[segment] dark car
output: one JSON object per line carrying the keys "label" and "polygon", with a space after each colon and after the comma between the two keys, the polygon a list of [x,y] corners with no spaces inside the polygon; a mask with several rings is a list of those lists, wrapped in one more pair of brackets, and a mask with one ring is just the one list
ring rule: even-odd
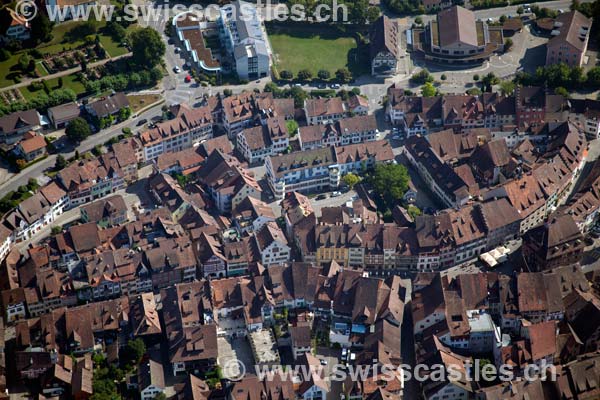
{"label": "dark car", "polygon": [[316,198],[316,200],[323,200],[328,198],[328,195],[326,194],[319,194]]}
{"label": "dark car", "polygon": [[142,119],[137,122],[137,126],[141,126],[147,123],[147,119]]}

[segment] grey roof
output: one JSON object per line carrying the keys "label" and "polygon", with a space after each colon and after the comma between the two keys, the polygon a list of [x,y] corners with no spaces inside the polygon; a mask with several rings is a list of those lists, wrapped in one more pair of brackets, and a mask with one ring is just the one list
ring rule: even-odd
{"label": "grey roof", "polygon": [[78,105],[74,102],[69,102],[71,103],[62,104],[48,109],[48,114],[52,116],[54,121],[66,119],[71,119],[80,116],[80,109]]}

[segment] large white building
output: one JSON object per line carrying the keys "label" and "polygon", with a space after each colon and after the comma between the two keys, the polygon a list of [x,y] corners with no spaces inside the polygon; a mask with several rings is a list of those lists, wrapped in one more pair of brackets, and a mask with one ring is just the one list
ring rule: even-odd
{"label": "large white building", "polygon": [[270,72],[271,58],[271,53],[265,29],[261,21],[256,7],[252,4],[238,0],[227,5],[221,7],[218,23],[221,42],[235,62],[236,70],[239,78],[249,80],[268,76]]}

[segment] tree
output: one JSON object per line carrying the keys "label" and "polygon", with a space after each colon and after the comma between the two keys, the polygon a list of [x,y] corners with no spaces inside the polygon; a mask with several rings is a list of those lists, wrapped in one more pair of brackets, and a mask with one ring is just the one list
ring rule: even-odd
{"label": "tree", "polygon": [[65,131],[66,136],[72,141],[77,143],[83,141],[92,134],[90,127],[86,120],[80,117],[78,117],[69,122]]}
{"label": "tree", "polygon": [[504,24],[507,19],[506,15],[501,15],[499,18],[499,22],[502,24]]}
{"label": "tree", "polygon": [[345,184],[351,189],[353,189],[355,185],[361,181],[361,179],[359,176],[352,173],[346,173],[348,174],[344,175],[342,179]]}
{"label": "tree", "polygon": [[501,94],[505,96],[509,96],[512,95],[515,89],[515,83],[511,81],[505,80],[507,81],[502,81],[500,84],[500,90]]}
{"label": "tree", "polygon": [[518,15],[522,15],[524,12],[524,8],[521,6],[519,6],[516,11]]}
{"label": "tree", "polygon": [[477,82],[481,79],[480,78],[479,74],[474,74],[473,77],[473,81]]}
{"label": "tree", "polygon": [[165,45],[157,31],[150,27],[136,29],[130,35],[130,39],[132,51],[132,60],[139,66],[147,68],[151,68],[159,64],[162,60],[165,53]]}
{"label": "tree", "polygon": [[421,92],[423,97],[431,97],[435,96],[437,91],[436,89],[431,82],[428,82],[421,86]]}
{"label": "tree", "polygon": [[414,205],[409,205],[407,209],[407,213],[413,218],[413,220],[417,217],[415,216],[420,216],[422,213],[420,209]]}
{"label": "tree", "polygon": [[556,87],[554,91],[555,94],[558,95],[565,96],[563,97],[568,98],[570,97],[570,93],[569,92],[566,88],[562,87]]}
{"label": "tree", "polygon": [[60,234],[62,231],[62,226],[52,226],[51,229],[51,234],[54,235]]}
{"label": "tree", "polygon": [[431,75],[427,69],[424,69],[419,72],[415,74],[412,75],[410,79],[411,82],[417,84],[423,84],[429,82],[433,82],[435,78]]}
{"label": "tree", "polygon": [[296,108],[302,108],[304,105],[305,100],[308,98],[308,93],[301,88],[302,87],[295,86],[290,89],[290,94],[293,99],[294,97],[294,104]]}
{"label": "tree", "polygon": [[52,33],[53,25],[48,18],[44,12],[38,12],[31,22],[31,36],[33,40],[39,43],[44,42],[50,41],[52,38]]}
{"label": "tree", "polygon": [[61,170],[67,166],[67,162],[65,158],[61,155],[59,154],[56,159],[54,168],[56,171],[60,171]]}
{"label": "tree", "polygon": [[24,54],[20,56],[18,60],[20,69],[25,72],[29,70],[30,63],[33,59],[32,57],[27,54]]}
{"label": "tree", "polygon": [[230,97],[232,94],[232,90],[230,89],[224,89],[223,91],[223,95],[226,97]]}
{"label": "tree", "polygon": [[304,105],[305,100],[308,98],[308,93],[302,89],[303,88],[297,86],[293,86],[290,90],[290,96],[294,99],[294,103],[296,108],[302,108]]}
{"label": "tree", "polygon": [[423,20],[421,16],[417,16],[414,21],[416,25],[421,25],[423,24]]}
{"label": "tree", "polygon": [[146,347],[144,342],[141,338],[137,338],[132,340],[129,340],[123,352],[124,352],[123,357],[123,361],[127,364],[131,364],[135,365],[139,364],[139,363],[146,352]]}
{"label": "tree", "polygon": [[352,79],[352,75],[350,71],[346,68],[340,68],[342,69],[338,69],[335,74],[337,79],[345,83],[348,82]]}
{"label": "tree", "polygon": [[492,71],[483,77],[481,81],[483,90],[487,92],[491,92],[492,90],[492,86],[497,84],[501,81],[500,80]]}
{"label": "tree", "polygon": [[575,11],[580,9],[580,1],[578,0],[573,0],[571,5],[570,7],[571,11]]}
{"label": "tree", "polygon": [[299,127],[297,122],[293,119],[291,120],[286,121],[286,126],[288,131],[288,135],[291,137],[294,137],[297,133]]}
{"label": "tree", "polygon": [[587,73],[587,84],[593,88],[596,88],[600,86],[600,67],[592,67]]}
{"label": "tree", "polygon": [[505,41],[504,46],[504,51],[507,52],[512,48],[513,44],[513,42],[511,38],[507,38]]}
{"label": "tree", "polygon": [[323,80],[327,80],[330,79],[331,74],[330,73],[328,70],[319,70],[317,75],[319,79]]}
{"label": "tree", "polygon": [[444,81],[448,79],[447,78],[446,74],[442,74],[440,78],[443,82]]}
{"label": "tree", "polygon": [[380,14],[380,8],[375,6],[371,6],[367,9],[366,18],[368,23],[371,24],[373,23],[379,18]]}
{"label": "tree", "polygon": [[293,79],[293,73],[287,70],[282,70],[280,73],[280,77],[283,79],[289,80]]}
{"label": "tree", "polygon": [[0,61],[5,61],[9,59],[11,55],[11,53],[7,50],[4,48],[0,48]]}
{"label": "tree", "polygon": [[404,195],[408,187],[409,177],[408,172],[405,166],[400,164],[377,164],[375,170],[370,179],[373,188],[387,204],[388,208],[392,208]]}
{"label": "tree", "polygon": [[131,114],[131,109],[128,107],[124,107],[119,110],[119,121],[124,121],[128,119]]}
{"label": "tree", "polygon": [[311,79],[312,77],[312,73],[310,70],[304,69],[302,70],[300,70],[297,75],[300,80],[307,81]]}

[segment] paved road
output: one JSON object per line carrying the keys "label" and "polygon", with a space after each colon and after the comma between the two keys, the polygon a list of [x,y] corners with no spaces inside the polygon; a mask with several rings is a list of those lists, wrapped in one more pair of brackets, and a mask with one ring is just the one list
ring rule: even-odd
{"label": "paved road", "polygon": [[[440,86],[440,90],[445,93],[460,93],[472,85],[472,77],[475,72],[481,74],[493,71],[499,76],[506,76],[514,73],[517,63],[529,49],[539,47],[543,39],[535,38],[526,30],[514,40],[515,46],[508,54],[494,57],[489,62],[478,68],[464,71],[444,71],[448,78]],[[193,84],[184,82],[185,73],[176,74],[172,70],[174,66],[183,66],[183,60],[179,55],[174,53],[174,45],[168,45],[165,60],[166,66],[169,73],[162,83],[164,90],[163,94],[167,104],[188,102],[193,104],[195,100],[205,95],[212,95],[229,88],[236,94],[246,90],[262,89],[269,80],[265,78],[258,82],[254,81],[245,85],[212,87],[197,87]],[[411,74],[418,71],[421,67],[414,68],[406,55],[406,64],[405,73],[386,80],[378,79],[368,76],[361,77],[351,85],[344,85],[345,90],[356,86],[369,98],[371,109],[379,108],[381,100],[390,84],[395,83],[401,87],[411,88],[409,80]],[[16,189],[30,178],[36,178],[42,176],[44,171],[54,165],[56,156],[52,155],[46,159],[30,167],[21,173],[0,184],[0,192],[4,193]],[[80,153],[91,149],[98,144],[102,144],[111,138],[119,134],[123,127],[135,128],[135,119],[103,131],[93,136],[81,144],[79,148]],[[496,18],[502,15],[509,15],[516,12],[517,6],[480,10],[475,12],[478,18]],[[569,8],[571,1],[562,0],[535,4],[555,10]],[[164,36],[164,31],[166,19],[164,18],[148,22],[140,21],[141,25],[147,25],[151,26]],[[160,114],[160,107],[156,106],[138,116],[148,119]],[[402,26],[410,26],[412,19],[404,17]],[[442,71],[433,71],[434,76],[440,80]],[[314,90],[315,86],[304,85],[304,90]],[[149,4],[143,0],[136,0],[136,3]],[[433,16],[424,16],[425,21]],[[64,155],[68,157],[72,156],[73,152]]]}
{"label": "paved road", "polygon": [[[10,179],[0,185],[0,193],[4,194],[16,190],[20,186],[27,183],[30,178],[39,178],[43,176],[45,171],[54,167],[57,155],[53,154],[45,159],[29,167],[20,173],[11,177]],[[130,119],[93,135],[81,143],[77,148],[80,154],[92,149],[97,145],[101,145],[112,138],[122,133],[122,129],[127,127],[133,130],[137,128],[137,121],[140,119]],[[162,115],[161,104],[159,104],[138,115],[139,118],[144,118],[149,120],[156,116]],[[73,156],[75,152],[67,150],[61,154],[67,159]]]}

